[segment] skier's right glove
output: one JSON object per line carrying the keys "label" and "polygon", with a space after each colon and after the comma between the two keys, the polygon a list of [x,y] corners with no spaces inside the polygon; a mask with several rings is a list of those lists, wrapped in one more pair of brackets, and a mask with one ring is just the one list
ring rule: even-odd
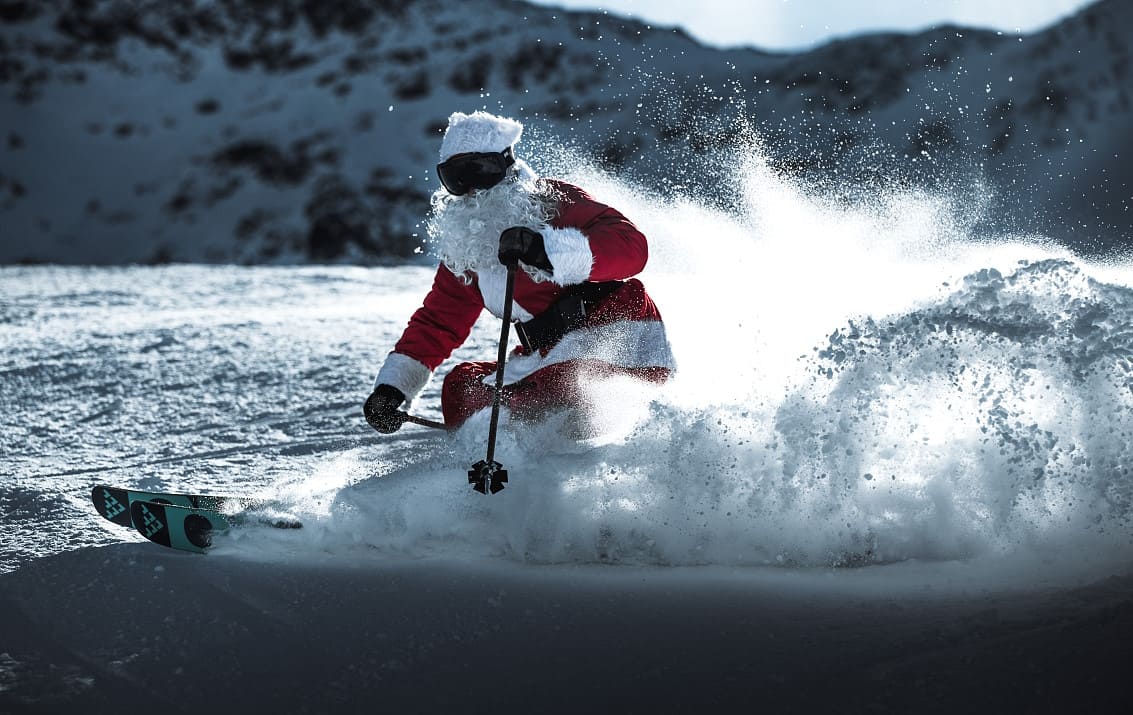
{"label": "skier's right glove", "polygon": [[381,384],[376,387],[363,406],[363,410],[366,420],[374,429],[383,434],[390,434],[395,432],[403,425],[405,418],[398,408],[405,402],[405,394],[397,388],[387,384]]}
{"label": "skier's right glove", "polygon": [[521,226],[506,228],[501,234],[499,243],[498,256],[499,261],[506,266],[515,266],[521,261],[526,264],[549,273],[553,273],[553,267],[546,253],[543,236],[534,230]]}

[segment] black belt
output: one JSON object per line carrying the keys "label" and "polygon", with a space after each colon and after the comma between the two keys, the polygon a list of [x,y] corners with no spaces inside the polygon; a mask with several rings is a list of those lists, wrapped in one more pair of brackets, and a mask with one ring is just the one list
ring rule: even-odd
{"label": "black belt", "polygon": [[530,351],[541,350],[556,343],[567,333],[583,326],[588,311],[624,284],[620,281],[608,281],[606,282],[587,282],[568,287],[560,297],[545,311],[525,322],[516,322],[516,331],[523,346]]}

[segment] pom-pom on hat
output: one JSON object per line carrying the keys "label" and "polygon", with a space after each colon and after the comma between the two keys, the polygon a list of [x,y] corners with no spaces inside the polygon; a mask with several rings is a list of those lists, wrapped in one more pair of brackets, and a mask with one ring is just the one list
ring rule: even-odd
{"label": "pom-pom on hat", "polygon": [[501,152],[518,142],[524,126],[519,122],[510,118],[500,117],[481,111],[477,111],[471,114],[456,112],[450,115],[441,146],[439,158],[442,163],[456,154],[479,152]]}

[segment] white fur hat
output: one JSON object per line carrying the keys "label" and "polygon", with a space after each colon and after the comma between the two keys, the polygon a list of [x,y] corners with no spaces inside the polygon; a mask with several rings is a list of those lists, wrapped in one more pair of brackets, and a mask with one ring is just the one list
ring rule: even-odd
{"label": "white fur hat", "polygon": [[442,141],[439,158],[442,163],[456,154],[475,152],[501,152],[518,142],[524,126],[518,121],[509,118],[499,117],[480,110],[470,114],[456,112],[450,115],[447,128]]}

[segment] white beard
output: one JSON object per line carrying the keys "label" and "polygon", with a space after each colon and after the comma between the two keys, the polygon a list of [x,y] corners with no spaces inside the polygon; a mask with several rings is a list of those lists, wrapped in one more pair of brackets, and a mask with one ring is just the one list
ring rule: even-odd
{"label": "white beard", "polygon": [[462,196],[453,196],[442,188],[434,193],[431,200],[432,209],[427,224],[429,249],[458,277],[469,283],[472,273],[499,265],[498,257],[499,237],[504,229],[515,226],[525,226],[537,231],[549,221],[554,203],[529,169],[519,172],[493,188]]}

